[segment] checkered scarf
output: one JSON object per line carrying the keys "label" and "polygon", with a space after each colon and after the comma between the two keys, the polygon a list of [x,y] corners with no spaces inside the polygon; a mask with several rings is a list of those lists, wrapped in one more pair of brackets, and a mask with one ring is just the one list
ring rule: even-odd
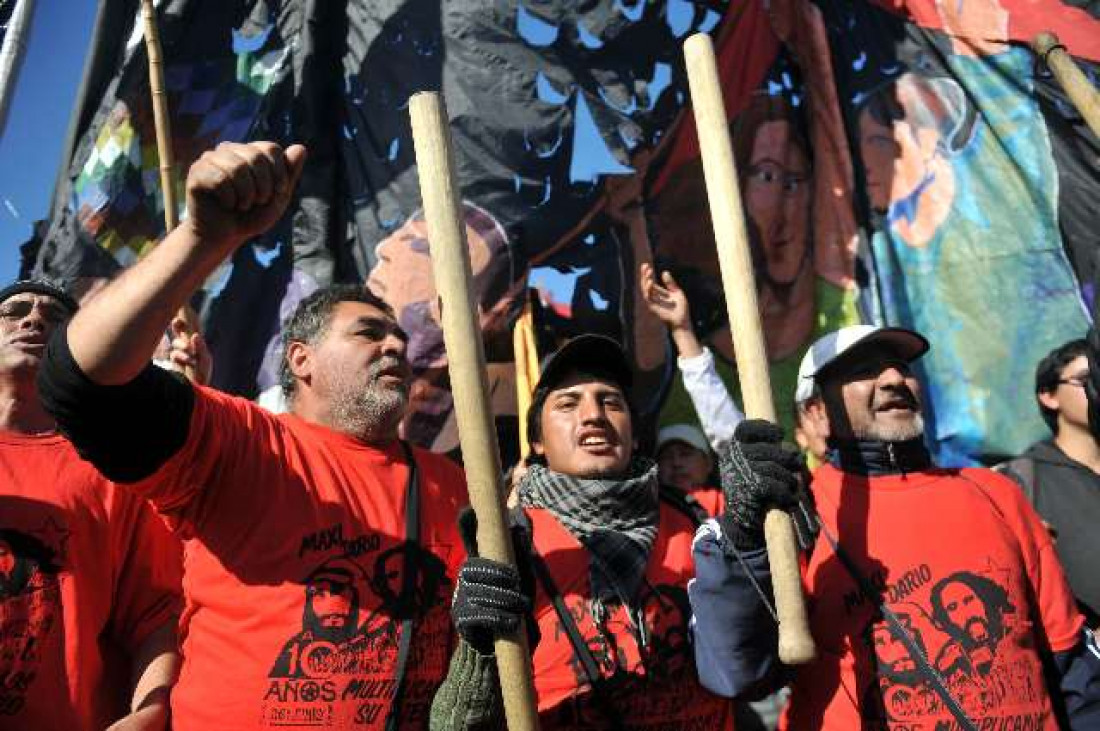
{"label": "checkered scarf", "polygon": [[648,560],[658,529],[658,486],[656,465],[649,460],[634,459],[625,479],[582,479],[560,474],[540,465],[531,466],[519,484],[518,495],[521,506],[547,509],[588,551],[592,597],[599,604],[620,602],[630,607],[643,582]]}

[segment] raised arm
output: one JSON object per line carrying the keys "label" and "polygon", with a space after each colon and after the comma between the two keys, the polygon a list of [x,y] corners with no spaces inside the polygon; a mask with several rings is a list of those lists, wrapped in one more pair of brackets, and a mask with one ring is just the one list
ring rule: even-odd
{"label": "raised arm", "polygon": [[247,240],[264,232],[280,218],[292,196],[306,156],[305,147],[294,144],[285,150],[271,141],[242,144],[224,143],[202,155],[190,169],[186,183],[188,218],[174,230],[147,257],[126,271],[76,314],[68,329],[68,346],[77,365],[92,381],[101,385],[120,385],[132,381],[147,365],[160,339],[177,311],[221,261]]}
{"label": "raised arm", "polygon": [[677,363],[686,390],[692,402],[701,425],[713,449],[717,452],[730,440],[736,427],[744,418],[717,372],[712,353],[699,342],[694,332],[687,296],[669,272],[663,272],[658,283],[652,264],[641,264],[639,276],[640,291],[651,313],[666,325],[678,353]]}

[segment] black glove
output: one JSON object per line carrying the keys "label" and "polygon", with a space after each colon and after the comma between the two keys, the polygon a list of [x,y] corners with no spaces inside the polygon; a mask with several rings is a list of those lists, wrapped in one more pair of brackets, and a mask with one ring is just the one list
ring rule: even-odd
{"label": "black glove", "polygon": [[802,454],[792,447],[782,443],[783,432],[781,428],[765,420],[744,420],[735,430],[734,437],[719,456],[719,465],[726,508],[721,520],[724,530],[738,549],[753,550],[764,546],[763,525],[766,513],[772,509],[791,510],[797,503],[801,476],[805,468]]}
{"label": "black glove", "polygon": [[492,652],[495,639],[513,633],[517,630],[524,615],[531,611],[532,601],[518,571],[514,567],[478,556],[476,541],[477,520],[473,510],[467,507],[460,512],[458,521],[459,529],[468,557],[458,573],[451,611],[454,624],[460,635],[481,654],[487,655]]}

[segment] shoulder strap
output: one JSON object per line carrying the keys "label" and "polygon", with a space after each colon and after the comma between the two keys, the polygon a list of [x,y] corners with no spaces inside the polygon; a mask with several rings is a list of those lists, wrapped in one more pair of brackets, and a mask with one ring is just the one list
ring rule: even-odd
{"label": "shoulder strap", "polygon": [[609,727],[614,731],[622,731],[623,727],[618,714],[614,711],[606,695],[605,684],[597,663],[571,613],[566,605],[545,561],[534,546],[532,525],[529,517],[520,506],[512,510],[515,524],[520,525],[528,531],[531,563],[536,578],[549,598],[559,620],[560,625],[569,639],[574,655],[580,663],[591,688],[595,704],[608,721]]}
{"label": "shoulder strap", "polygon": [[880,612],[890,628],[892,634],[904,645],[920,671],[944,704],[964,731],[977,731],[977,727],[949,690],[943,677],[931,664],[918,644],[905,628],[895,613],[889,608],[878,589],[863,575],[848,554],[842,549],[837,540],[818,514],[817,522],[821,532],[829,542],[835,554],[866,596],[875,601]]}
{"label": "shoulder strap", "polygon": [[394,680],[395,689],[385,726],[386,731],[396,731],[400,720],[405,678],[407,670],[414,630],[415,602],[414,598],[417,585],[417,562],[412,558],[414,548],[420,541],[420,510],[418,469],[412,449],[408,443],[401,439],[400,443],[409,469],[405,497],[405,541],[407,548],[404,558],[402,581],[402,595],[403,601],[399,603],[406,608],[407,616],[402,618]]}

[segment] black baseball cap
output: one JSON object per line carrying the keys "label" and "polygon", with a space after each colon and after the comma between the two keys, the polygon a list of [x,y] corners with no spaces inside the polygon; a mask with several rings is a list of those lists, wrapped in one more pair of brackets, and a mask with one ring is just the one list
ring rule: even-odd
{"label": "black baseball cap", "polygon": [[625,393],[629,392],[633,384],[633,372],[622,347],[615,340],[602,335],[587,334],[574,337],[543,361],[539,380],[534,389],[551,388],[559,382],[570,372],[577,370],[593,370],[610,375]]}
{"label": "black baseball cap", "polygon": [[45,295],[54,298],[73,314],[80,308],[77,301],[58,284],[44,279],[28,279],[14,282],[0,290],[0,304],[16,295],[24,293],[32,293]]}

